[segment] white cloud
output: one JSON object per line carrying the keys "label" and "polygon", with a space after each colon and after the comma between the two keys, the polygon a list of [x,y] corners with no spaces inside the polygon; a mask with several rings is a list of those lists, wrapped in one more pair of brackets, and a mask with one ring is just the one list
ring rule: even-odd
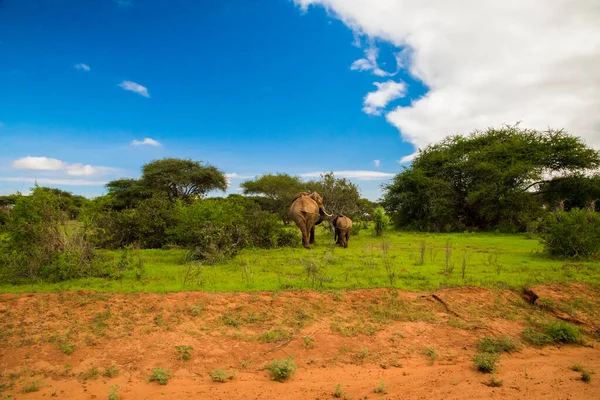
{"label": "white cloud", "polygon": [[119,86],[125,90],[130,91],[131,91],[147,98],[150,98],[150,96],[147,88],[137,83],[130,81],[124,81],[117,86]]}
{"label": "white cloud", "polygon": [[98,167],[79,163],[69,164],[63,161],[57,159],[45,157],[34,157],[28,156],[16,160],[12,163],[12,167],[16,169],[46,171],[60,171],[64,172],[68,175],[75,176],[83,176],[102,175],[114,171],[114,169],[107,167]]}
{"label": "white cloud", "polygon": [[256,177],[253,175],[240,175],[234,172],[232,173],[227,173],[225,174],[227,181],[228,186],[231,185],[231,180],[234,179],[248,179]]}
{"label": "white cloud", "polygon": [[87,180],[79,179],[65,179],[43,178],[21,177],[0,177],[0,182],[12,182],[38,184],[62,185],[69,186],[102,186],[106,185],[106,181]]}
{"label": "white cloud", "polygon": [[379,160],[373,160],[373,162],[376,168],[377,166],[377,168],[380,167],[381,161]]}
{"label": "white cloud", "polygon": [[[334,176],[338,178],[344,178],[362,180],[384,180],[392,178],[396,175],[392,173],[386,173],[378,171],[359,171],[333,171]],[[309,173],[300,174],[301,177],[306,177],[311,178],[315,177],[319,177],[325,172],[313,172]]]}
{"label": "white cloud", "polygon": [[[358,60],[354,61],[350,68],[351,70],[366,71],[373,71],[374,75],[382,77],[391,76],[395,75],[398,72],[391,73],[384,71],[379,68],[377,61],[378,54],[379,50],[375,47],[371,45],[365,51],[365,57]],[[355,39],[354,45],[360,45],[360,41],[356,41],[356,37]]]}
{"label": "white cloud", "polygon": [[89,66],[83,63],[78,63],[80,64],[76,64],[74,67],[79,70],[89,71],[92,69]]}
{"label": "white cloud", "polygon": [[418,152],[415,152],[409,155],[405,156],[403,156],[399,161],[399,163],[407,163],[411,162],[415,159],[418,154]]}
{"label": "white cloud", "polygon": [[376,91],[368,93],[365,97],[363,111],[370,115],[381,115],[382,108],[385,108],[388,103],[396,99],[404,96],[407,88],[403,82],[395,82],[390,80],[385,82],[373,82],[377,89]]}
{"label": "white cloud", "polygon": [[146,145],[155,146],[159,146],[163,145],[159,142],[153,139],[149,138],[145,138],[141,141],[137,140],[133,140],[131,143],[132,145],[137,146]]}
{"label": "white cloud", "polygon": [[460,1],[416,0],[374,1],[370,0],[294,0],[305,9],[310,5],[325,6],[331,15],[340,19],[354,32],[359,31],[372,42],[382,40],[407,51],[400,57],[402,66],[429,87],[429,93],[405,107],[399,107],[386,115],[387,120],[399,129],[403,138],[419,148],[441,139],[450,134],[463,133],[522,121],[521,126],[538,129],[565,128],[569,133],[584,137],[592,146],[600,146],[600,47],[600,9],[596,0],[524,0],[498,1],[464,0]]}

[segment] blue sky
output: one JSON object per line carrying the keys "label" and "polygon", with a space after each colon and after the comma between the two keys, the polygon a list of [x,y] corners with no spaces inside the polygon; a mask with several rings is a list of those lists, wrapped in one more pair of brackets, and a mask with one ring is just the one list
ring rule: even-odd
{"label": "blue sky", "polygon": [[563,129],[584,139],[595,148],[600,148],[600,10],[594,1],[545,0],[542,13],[535,1],[496,2],[476,0],[456,2],[433,0],[225,0],[213,1],[169,0],[0,0],[0,194],[27,190],[34,181],[90,196],[104,194],[103,182],[120,177],[138,177],[143,163],[164,157],[180,157],[209,162],[230,175],[232,193],[244,178],[277,171],[307,176],[329,170],[354,180],[370,200],[379,198],[381,184],[408,163],[416,150],[449,136],[520,122],[522,127]]}
{"label": "blue sky", "polygon": [[[364,172],[397,173],[401,168],[398,159],[413,152],[413,145],[402,141],[397,130],[381,117],[362,113],[364,94],[374,89],[373,77],[350,68],[354,61],[363,57],[363,49],[354,45],[353,31],[339,21],[328,16],[324,9],[306,12],[289,0],[168,1],[81,1],[5,0],[0,5],[0,192],[26,191],[35,177],[40,183],[91,196],[106,192],[101,183],[120,176],[137,177],[144,162],[163,157],[179,157],[210,162],[232,176],[230,192],[234,192],[243,178],[258,174],[278,172],[305,174],[322,171],[340,171],[359,184],[365,196],[376,200],[385,175]],[[381,68],[396,69],[393,48],[382,43],[379,51]],[[423,86],[415,82],[398,105],[423,94]],[[125,90],[125,81],[136,83],[147,89]],[[149,138],[161,145],[131,144]]]}

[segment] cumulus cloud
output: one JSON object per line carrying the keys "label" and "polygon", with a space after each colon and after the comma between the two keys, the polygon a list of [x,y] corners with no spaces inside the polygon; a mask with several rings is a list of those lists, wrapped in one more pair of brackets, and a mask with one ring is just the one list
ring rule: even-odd
{"label": "cumulus cloud", "polygon": [[144,139],[140,141],[138,140],[134,140],[130,143],[134,146],[140,146],[144,145],[155,146],[159,146],[163,145],[159,142],[153,139],[149,138],[144,138]]}
{"label": "cumulus cloud", "polygon": [[409,155],[405,156],[403,156],[399,161],[399,163],[407,163],[411,162],[415,159],[418,154],[418,152],[415,152]]}
{"label": "cumulus cloud", "polygon": [[380,166],[381,162],[380,160],[373,160],[373,162],[375,166],[376,167],[378,168]]}
{"label": "cumulus cloud", "polygon": [[385,82],[373,82],[377,89],[376,91],[368,93],[365,97],[363,111],[370,115],[381,115],[382,109],[386,107],[388,103],[396,99],[404,96],[406,91],[406,87],[404,83],[389,80]]}
{"label": "cumulus cloud", "polygon": [[79,70],[89,71],[92,69],[89,66],[83,63],[78,63],[80,64],[76,64],[74,67]]}
{"label": "cumulus cloud", "polygon": [[231,180],[234,179],[248,179],[256,177],[253,175],[240,175],[234,172],[232,173],[226,173],[225,176],[226,177],[228,186],[231,185]]}
{"label": "cumulus cloud", "polygon": [[108,167],[102,167],[86,165],[79,163],[70,164],[57,159],[45,157],[34,157],[28,156],[16,160],[12,163],[12,167],[16,169],[26,170],[49,171],[61,171],[72,176],[84,176],[101,175],[109,173],[113,171],[113,169]]}
{"label": "cumulus cloud", "polygon": [[355,32],[360,32],[371,41],[383,40],[404,50],[401,65],[413,76],[426,84],[430,92],[408,105],[396,108],[386,115],[387,120],[400,130],[401,136],[419,149],[450,134],[467,133],[479,129],[522,121],[521,126],[536,129],[565,128],[569,133],[584,137],[592,146],[600,146],[600,67],[600,8],[595,0],[545,0],[542,6],[538,0],[502,1],[465,0],[458,2],[435,0],[405,0],[387,1],[357,0],[293,0],[305,9],[310,5],[324,6],[330,14],[340,19]]}
{"label": "cumulus cloud", "polygon": [[38,184],[60,185],[71,186],[102,186],[106,185],[106,181],[89,180],[79,179],[65,179],[43,178],[21,177],[0,177],[0,181],[5,182],[12,182]]}
{"label": "cumulus cloud", "polygon": [[120,87],[124,89],[124,90],[131,91],[140,95],[147,98],[150,98],[150,96],[147,88],[137,83],[130,81],[124,81],[118,85]]}
{"label": "cumulus cloud", "polygon": [[[383,70],[379,68],[377,61],[379,50],[373,46],[369,46],[365,51],[365,57],[358,60],[354,61],[350,68],[351,70],[366,71],[372,71],[374,75],[382,77],[391,76],[395,75],[398,72],[391,73]],[[357,45],[356,41],[354,44]],[[360,42],[357,43],[360,45]]]}
{"label": "cumulus cloud", "polygon": [[[386,173],[378,171],[363,171],[357,170],[355,171],[333,171],[334,176],[340,178],[344,178],[362,180],[384,180],[392,178],[396,175],[392,173]],[[301,177],[306,177],[311,178],[315,177],[319,177],[325,172],[313,172],[309,173],[300,174]]]}

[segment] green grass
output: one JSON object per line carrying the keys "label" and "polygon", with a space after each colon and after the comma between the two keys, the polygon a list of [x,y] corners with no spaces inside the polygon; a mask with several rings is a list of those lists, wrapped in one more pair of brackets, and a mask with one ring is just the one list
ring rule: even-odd
{"label": "green grass", "polygon": [[544,346],[558,343],[569,344],[583,344],[583,337],[579,328],[572,324],[560,321],[562,322],[554,322],[527,327],[522,334],[523,338],[532,345],[541,347]]}
{"label": "green grass", "polygon": [[[198,272],[202,278],[183,284],[187,266],[184,262],[186,251],[181,249],[159,250],[141,250],[147,273],[143,279],[137,280],[132,272],[126,272],[122,282],[99,278],[87,278],[52,284],[41,282],[16,285],[0,285],[0,292],[18,293],[31,292],[54,292],[70,290],[94,290],[108,292],[155,292],[159,293],[198,290],[214,292],[280,290],[317,288],[334,290],[385,287],[390,287],[390,272],[395,273],[394,286],[401,290],[417,291],[467,285],[494,288],[520,288],[524,286],[539,283],[574,281],[593,283],[600,281],[599,263],[582,262],[580,268],[569,268],[564,262],[541,255],[542,246],[537,239],[528,239],[525,235],[479,234],[422,234],[406,232],[388,232],[383,238],[374,238],[367,229],[353,236],[347,249],[335,247],[332,236],[319,226],[317,230],[316,244],[310,252],[301,247],[273,249],[245,249],[234,258],[214,266],[204,267]],[[452,244],[451,262],[455,267],[450,274],[439,273],[445,270],[445,244],[449,238]],[[461,275],[460,267],[465,250],[470,254],[464,280]],[[426,248],[424,262],[421,266],[421,245],[424,239]],[[249,266],[253,272],[250,280],[244,272],[244,266]],[[117,259],[120,251],[101,251]],[[236,321],[228,321],[234,326]]]}
{"label": "green grass", "polygon": [[513,338],[506,335],[502,335],[497,339],[489,337],[485,337],[480,340],[477,345],[477,349],[481,352],[488,353],[494,353],[511,352],[516,350],[520,347],[518,342]]}
{"label": "green grass", "polygon": [[491,373],[495,372],[497,368],[498,356],[496,353],[479,353],[474,356],[473,360],[475,364],[477,370],[484,373]]}
{"label": "green grass", "polygon": [[234,374],[222,369],[214,369],[210,374],[211,380],[214,382],[219,382],[224,383],[228,380],[232,380],[235,376]]}
{"label": "green grass", "polygon": [[271,379],[277,381],[282,382],[290,378],[296,373],[297,367],[295,363],[292,358],[282,359],[275,360],[264,367],[266,370],[270,371],[271,375]]}
{"label": "green grass", "polygon": [[157,381],[160,385],[166,385],[171,378],[172,376],[172,371],[168,369],[158,368],[154,368],[151,375],[148,379],[149,382]]}

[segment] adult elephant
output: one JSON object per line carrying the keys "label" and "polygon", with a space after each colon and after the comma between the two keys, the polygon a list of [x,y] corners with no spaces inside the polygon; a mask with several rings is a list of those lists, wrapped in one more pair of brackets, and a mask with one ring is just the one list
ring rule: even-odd
{"label": "adult elephant", "polygon": [[341,215],[336,215],[333,220],[332,224],[334,228],[334,239],[337,243],[347,249],[349,239],[352,229],[352,223],[351,219],[345,216]]}
{"label": "adult elephant", "polygon": [[325,211],[322,197],[316,192],[302,192],[295,196],[295,197],[290,208],[290,215],[302,233],[302,243],[305,248],[310,249],[310,245],[315,243],[314,242],[315,225],[317,225],[323,221],[324,217],[333,217]]}

